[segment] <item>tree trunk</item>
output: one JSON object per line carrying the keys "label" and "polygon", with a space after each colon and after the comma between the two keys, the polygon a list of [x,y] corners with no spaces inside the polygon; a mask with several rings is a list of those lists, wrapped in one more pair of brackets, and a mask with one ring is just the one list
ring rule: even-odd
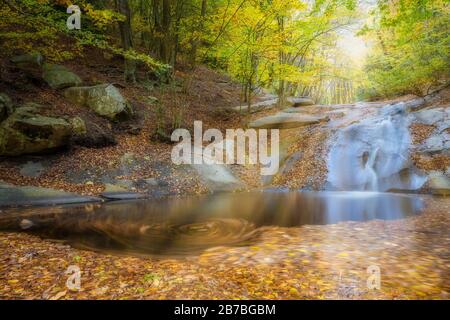
{"label": "tree trunk", "polygon": [[[207,7],[207,0],[202,0],[201,7],[200,17],[200,21],[198,26],[197,31],[202,31],[204,23],[204,19],[206,15]],[[192,68],[195,68],[196,63],[197,51],[200,40],[196,38],[197,39],[194,39],[192,44],[191,59],[191,63],[190,63]]]}
{"label": "tree trunk", "polygon": [[166,63],[173,65],[172,59],[172,53],[171,46],[172,48],[171,29],[170,31],[171,23],[171,0],[162,0],[162,29],[164,37],[161,42],[160,49],[160,55],[161,59]]}
{"label": "tree trunk", "polygon": [[[125,20],[120,22],[119,21],[119,26],[121,37],[122,45],[124,50],[127,51],[133,48],[133,43],[131,25],[131,14],[128,2],[127,0],[116,0],[116,5],[118,12],[125,16]],[[125,67],[124,69],[125,81],[130,82],[136,82],[136,63],[134,60],[125,58]]]}

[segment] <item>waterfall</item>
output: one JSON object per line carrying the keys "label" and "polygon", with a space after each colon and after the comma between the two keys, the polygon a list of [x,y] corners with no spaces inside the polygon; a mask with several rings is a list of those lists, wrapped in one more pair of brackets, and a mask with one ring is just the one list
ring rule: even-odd
{"label": "waterfall", "polygon": [[411,138],[409,130],[410,118],[403,103],[388,105],[378,110],[376,114],[360,121],[338,130],[331,146],[328,158],[328,189],[348,191],[386,191],[394,189],[409,190],[417,190],[425,183],[426,179],[416,172],[409,156],[409,150],[411,143]]}
{"label": "waterfall", "polygon": [[369,157],[366,166],[369,173],[369,184],[370,188],[369,189],[370,191],[374,191],[378,190],[378,177],[374,167],[376,158],[379,148],[376,148]]}

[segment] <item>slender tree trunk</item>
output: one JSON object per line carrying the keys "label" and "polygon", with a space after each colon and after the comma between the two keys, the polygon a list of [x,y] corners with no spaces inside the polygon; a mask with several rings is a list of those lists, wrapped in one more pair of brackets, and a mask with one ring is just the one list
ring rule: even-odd
{"label": "slender tree trunk", "polygon": [[[198,47],[200,42],[198,38],[194,38],[192,45],[191,57],[191,61],[190,63],[192,68],[194,69],[196,64],[197,52]],[[198,27],[198,31],[202,31],[207,10],[207,0],[202,0],[201,7],[200,17],[200,21]]]}
{"label": "slender tree trunk", "polygon": [[163,34],[163,30],[161,22],[161,16],[160,12],[161,4],[161,0],[152,0],[152,4],[153,26],[153,51],[158,58],[161,59],[160,52],[161,45]]}
{"label": "slender tree trunk", "polygon": [[[125,16],[125,20],[120,22],[119,21],[119,26],[121,37],[123,49],[127,51],[133,48],[133,43],[131,25],[131,13],[128,2],[127,0],[116,0],[116,5],[118,12]],[[134,60],[125,58],[125,63],[124,74],[126,82],[136,82],[136,63]]]}
{"label": "slender tree trunk", "polygon": [[163,61],[169,64],[173,65],[172,58],[172,53],[171,49],[172,45],[171,28],[171,0],[162,0],[162,24],[163,38],[160,45],[160,56]]}

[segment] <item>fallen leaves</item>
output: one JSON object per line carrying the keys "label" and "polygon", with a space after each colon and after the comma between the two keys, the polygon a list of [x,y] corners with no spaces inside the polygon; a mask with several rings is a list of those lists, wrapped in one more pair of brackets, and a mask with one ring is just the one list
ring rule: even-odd
{"label": "fallen leaves", "polygon": [[[291,228],[267,227],[256,244],[248,247],[218,247],[207,250],[199,256],[181,258],[135,257],[79,250],[63,244],[49,241],[24,233],[0,233],[0,298],[5,299],[225,299],[449,299],[450,280],[448,271],[450,240],[448,230],[450,223],[448,199],[437,199],[427,202],[427,211],[421,215],[398,221],[347,222],[332,225]],[[67,266],[76,264],[81,270],[81,291],[71,291],[66,288]],[[373,264],[381,267],[381,290],[367,290],[367,267]]]}

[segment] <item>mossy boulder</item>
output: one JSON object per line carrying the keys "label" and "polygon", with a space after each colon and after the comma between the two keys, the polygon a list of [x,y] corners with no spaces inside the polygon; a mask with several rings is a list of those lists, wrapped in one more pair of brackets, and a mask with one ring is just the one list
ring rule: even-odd
{"label": "mossy boulder", "polygon": [[1,122],[7,118],[13,111],[13,105],[11,99],[5,94],[4,93],[0,93],[0,122]]}
{"label": "mossy boulder", "polygon": [[75,117],[69,120],[72,126],[73,133],[76,135],[82,135],[86,134],[87,130],[85,121],[80,117]]}
{"label": "mossy boulder", "polygon": [[10,61],[18,68],[26,72],[31,73],[40,72],[42,67],[44,63],[44,58],[41,54],[37,53],[33,53],[35,54],[28,54],[18,55],[11,58]]}
{"label": "mossy boulder", "polygon": [[56,89],[62,89],[81,85],[82,81],[79,76],[74,73],[65,67],[61,65],[45,63],[43,66],[43,72],[42,76],[44,80],[51,88]]}
{"label": "mossy boulder", "polygon": [[62,119],[43,116],[38,114],[38,110],[33,107],[20,107],[0,125],[0,155],[11,156],[16,156],[24,154],[29,154],[45,152],[65,146],[69,143],[71,134],[71,126],[66,120]]}
{"label": "mossy boulder", "polygon": [[110,84],[102,84],[100,85],[85,87],[72,87],[65,90],[64,95],[70,101],[75,104],[89,108],[99,115],[113,121],[127,120],[132,115],[133,111],[131,103],[125,99],[114,85]]}

